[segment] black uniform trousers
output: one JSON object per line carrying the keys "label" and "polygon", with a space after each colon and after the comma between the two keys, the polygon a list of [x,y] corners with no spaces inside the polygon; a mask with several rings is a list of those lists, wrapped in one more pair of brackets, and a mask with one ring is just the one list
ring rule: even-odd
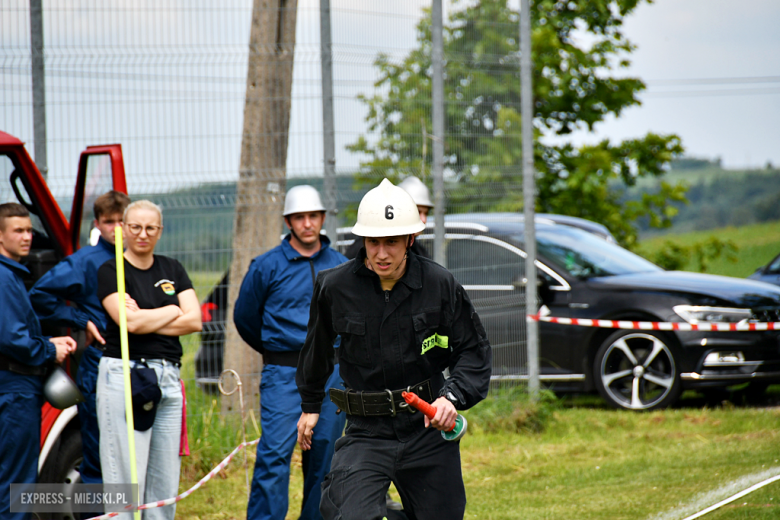
{"label": "black uniform trousers", "polygon": [[337,441],[330,471],[323,483],[320,510],[325,520],[381,520],[387,515],[386,494],[392,480],[401,497],[405,512],[410,520],[459,520],[464,516],[466,500],[465,490],[462,478],[459,443],[444,440],[440,432],[432,427],[422,430],[405,443],[393,438],[378,437],[360,426],[359,421],[349,416],[345,435]]}

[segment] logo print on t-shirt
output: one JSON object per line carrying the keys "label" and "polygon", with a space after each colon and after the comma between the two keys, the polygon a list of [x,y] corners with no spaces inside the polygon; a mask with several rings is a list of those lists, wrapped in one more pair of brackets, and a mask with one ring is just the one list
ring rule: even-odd
{"label": "logo print on t-shirt", "polygon": [[167,295],[174,295],[175,293],[174,282],[166,279],[162,279],[155,284],[155,288],[159,286]]}

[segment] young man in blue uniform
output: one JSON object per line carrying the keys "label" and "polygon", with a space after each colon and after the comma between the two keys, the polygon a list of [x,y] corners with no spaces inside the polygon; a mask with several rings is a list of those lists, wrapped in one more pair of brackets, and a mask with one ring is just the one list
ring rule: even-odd
{"label": "young man in blue uniform", "polygon": [[35,483],[37,479],[38,459],[40,445],[42,386],[45,364],[49,362],[62,362],[76,347],[75,341],[68,337],[49,338],[42,336],[40,324],[33,311],[22,278],[30,272],[18,262],[29,253],[32,242],[32,225],[28,210],[18,203],[0,204],[0,303],[0,411],[0,519],[30,519],[30,513],[10,513],[10,483]]}
{"label": "young man in blue uniform", "polygon": [[[329,238],[319,235],[325,220],[325,209],[316,190],[310,186],[297,186],[288,191],[285,202],[284,219],[291,232],[280,245],[253,260],[243,281],[234,312],[234,320],[241,337],[253,348],[262,354],[264,363],[260,388],[262,433],[257,449],[257,456],[247,514],[248,520],[283,520],[287,515],[291,458],[297,437],[296,425],[301,404],[295,381],[298,356],[305,340],[314,283],[318,272],[334,267],[346,261],[345,257],[331,248]],[[312,450],[303,455],[304,483],[303,502],[300,520],[321,520],[319,509],[322,480],[329,470],[335,442],[342,434],[345,421],[344,415],[336,415],[336,406],[329,402],[323,405],[321,422],[312,440]],[[327,382],[327,387],[339,387],[342,381],[336,370]]]}
{"label": "young man in blue uniform", "polygon": [[[39,321],[86,331],[86,348],[79,365],[76,383],[86,399],[78,407],[82,438],[83,460],[80,471],[83,482],[89,484],[102,484],[99,450],[99,430],[96,413],[96,386],[99,362],[102,356],[101,345],[106,344],[102,336],[106,326],[106,316],[97,295],[97,271],[106,261],[115,257],[114,238],[115,227],[121,225],[124,211],[130,201],[127,195],[117,191],[110,191],[96,198],[93,207],[95,228],[101,232],[96,245],[84,247],[62,261],[38,280],[28,294]],[[67,300],[78,305],[68,307]]]}

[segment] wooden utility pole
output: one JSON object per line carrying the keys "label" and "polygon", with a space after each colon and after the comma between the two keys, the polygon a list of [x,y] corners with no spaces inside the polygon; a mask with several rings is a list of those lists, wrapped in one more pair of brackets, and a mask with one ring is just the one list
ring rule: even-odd
{"label": "wooden utility pole", "polygon": [[[243,278],[253,258],[279,244],[283,226],[282,216],[285,190],[287,155],[297,8],[297,0],[254,0],[252,17],[241,155],[234,224],[233,257],[231,265],[229,294],[224,351],[224,367],[233,369],[241,376],[247,409],[258,409],[259,384],[262,365],[261,357],[241,340],[233,321],[233,310]],[[238,410],[238,394],[223,398],[223,411]]]}

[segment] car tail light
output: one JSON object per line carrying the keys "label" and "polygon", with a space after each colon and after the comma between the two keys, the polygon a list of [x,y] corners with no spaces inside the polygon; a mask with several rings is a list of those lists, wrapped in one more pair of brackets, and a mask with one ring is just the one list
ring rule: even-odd
{"label": "car tail light", "polygon": [[213,318],[211,312],[218,309],[218,307],[215,303],[211,302],[207,302],[203,304],[202,303],[201,308],[202,322],[204,323],[211,322]]}

